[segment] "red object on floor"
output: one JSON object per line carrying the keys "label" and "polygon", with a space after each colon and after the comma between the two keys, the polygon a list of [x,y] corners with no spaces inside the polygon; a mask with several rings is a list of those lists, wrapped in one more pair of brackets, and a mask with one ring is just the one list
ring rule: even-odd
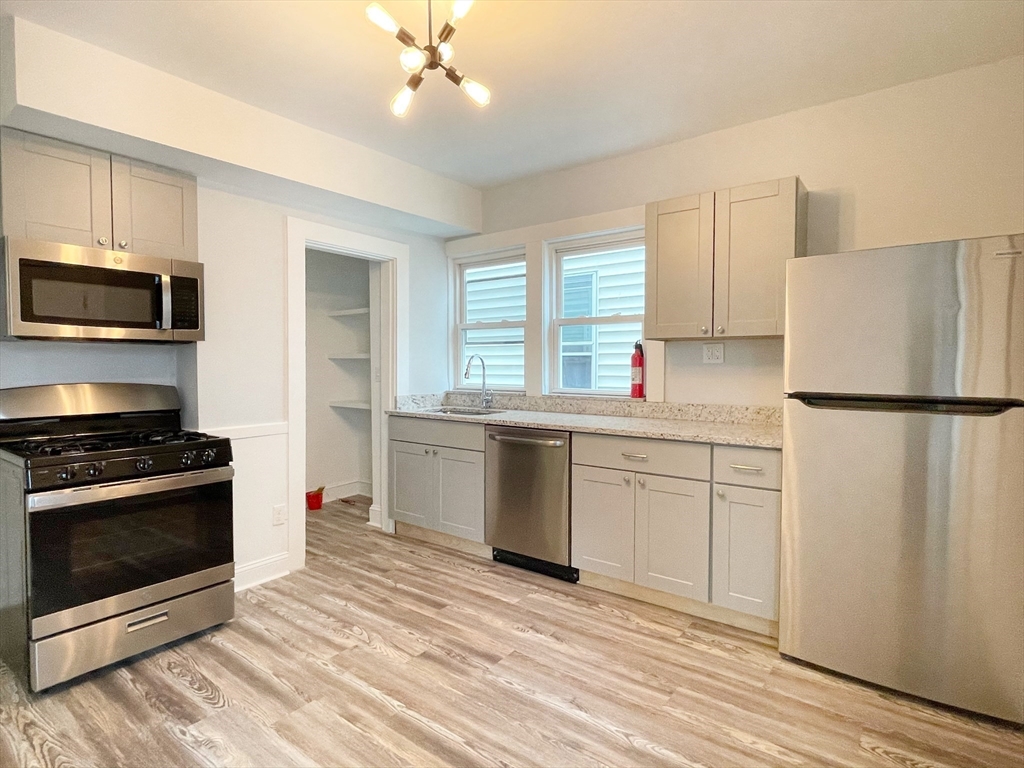
{"label": "red object on floor", "polygon": [[320,510],[322,508],[323,498],[323,492],[311,491],[306,493],[306,498],[307,508],[312,511]]}

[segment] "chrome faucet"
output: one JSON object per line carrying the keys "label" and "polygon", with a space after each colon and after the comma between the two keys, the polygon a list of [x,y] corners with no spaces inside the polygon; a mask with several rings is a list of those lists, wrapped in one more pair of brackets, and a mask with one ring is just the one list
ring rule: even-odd
{"label": "chrome faucet", "polygon": [[473,354],[467,361],[463,379],[469,379],[471,365],[474,359],[479,360],[481,366],[482,372],[481,403],[481,408],[491,408],[493,400],[493,393],[487,389],[486,380],[486,367],[484,359],[479,354]]}

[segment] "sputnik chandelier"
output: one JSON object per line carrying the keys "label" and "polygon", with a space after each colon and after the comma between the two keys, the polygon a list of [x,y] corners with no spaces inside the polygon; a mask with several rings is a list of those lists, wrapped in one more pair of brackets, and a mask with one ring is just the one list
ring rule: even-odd
{"label": "sputnik chandelier", "polygon": [[394,35],[405,47],[398,58],[401,66],[410,76],[405,86],[391,101],[390,106],[394,116],[403,117],[407,115],[414,95],[424,79],[423,70],[443,69],[448,80],[456,84],[478,107],[486,106],[490,101],[490,92],[485,86],[465,76],[450,64],[454,56],[454,50],[450,42],[456,31],[456,23],[465,16],[473,4],[473,0],[455,0],[452,4],[450,16],[439,32],[437,45],[434,44],[432,22],[432,0],[427,1],[428,29],[428,44],[422,47],[418,45],[414,36],[397,22],[379,3],[373,2],[365,9],[368,19],[383,30]]}

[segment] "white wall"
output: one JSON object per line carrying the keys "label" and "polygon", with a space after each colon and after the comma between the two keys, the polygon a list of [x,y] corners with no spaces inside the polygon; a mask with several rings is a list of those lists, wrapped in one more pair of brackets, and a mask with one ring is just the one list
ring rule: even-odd
{"label": "white wall", "polygon": [[[201,178],[198,192],[200,260],[205,263],[207,339],[197,346],[197,392],[199,428],[232,437],[235,455],[235,550],[238,586],[246,586],[285,572],[289,550],[288,525],[272,526],[272,507],[287,503],[287,431],[290,418],[305,419],[305,415],[287,413],[286,328],[286,218],[292,216],[406,243],[410,246],[410,364],[408,392],[440,391],[447,387],[447,269],[443,246],[439,239],[371,228],[262,201],[237,192],[205,186]],[[302,514],[302,507],[289,512]]]}
{"label": "white wall", "polygon": [[[809,254],[1024,231],[1024,56],[774,117],[641,152],[526,179],[484,191],[484,230],[490,233],[627,208],[661,199],[798,174],[808,188],[808,250]],[[724,365],[704,366],[700,362],[700,342],[674,342],[666,345],[665,398],[671,401],[780,405],[782,386],[782,345],[776,340],[726,340]]]}
{"label": "white wall", "polygon": [[361,259],[306,250],[306,488],[325,486],[327,500],[357,493],[370,494],[372,479],[371,414],[369,410],[332,408],[328,403],[333,400],[356,400],[371,402],[370,360],[331,360],[329,354],[370,351],[370,317],[369,313],[336,318],[328,316],[329,311],[370,307],[369,262]]}
{"label": "white wall", "polygon": [[238,179],[240,168],[249,171],[247,184],[261,174],[292,183],[293,200],[309,188],[333,193],[334,203],[378,218],[382,211],[424,231],[467,232],[480,230],[480,191],[382,153],[276,115],[91,44],[21,19],[6,17],[0,29],[0,116],[4,124],[185,170],[205,178]]}
{"label": "white wall", "polygon": [[177,381],[177,345],[135,344],[91,342],[83,343],[53,341],[0,341],[0,388],[5,388],[60,383],[107,382],[130,382],[174,385]]}

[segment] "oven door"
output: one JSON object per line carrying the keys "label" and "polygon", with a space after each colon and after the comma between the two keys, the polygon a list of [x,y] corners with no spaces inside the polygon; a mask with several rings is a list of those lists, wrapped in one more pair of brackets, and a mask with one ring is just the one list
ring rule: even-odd
{"label": "oven door", "polygon": [[[167,259],[61,244],[6,238],[6,335],[15,337],[168,341],[173,341],[172,287],[183,296],[199,292],[194,276],[174,278],[174,261]],[[199,329],[198,308],[188,319],[189,327]]]}
{"label": "oven door", "polygon": [[32,639],[37,639],[234,578],[231,466],[134,481],[28,494],[25,499],[28,525],[29,614]]}

